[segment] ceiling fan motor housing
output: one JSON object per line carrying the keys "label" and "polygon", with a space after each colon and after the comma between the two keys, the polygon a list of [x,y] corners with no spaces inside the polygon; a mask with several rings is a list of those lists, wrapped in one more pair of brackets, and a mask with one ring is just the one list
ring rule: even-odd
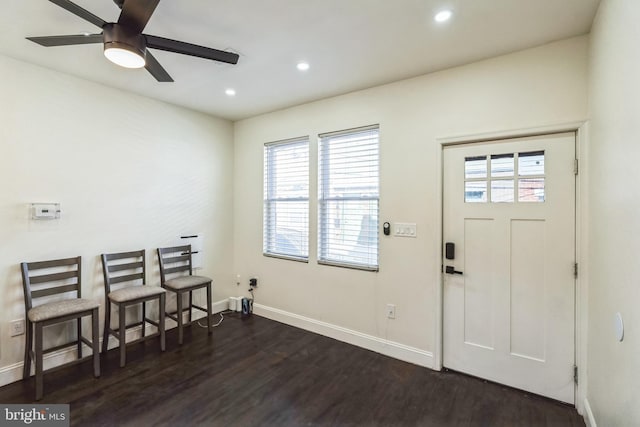
{"label": "ceiling fan motor housing", "polygon": [[129,32],[122,26],[116,23],[106,23],[103,28],[103,32],[104,50],[115,48],[123,49],[134,52],[143,58],[146,58],[146,45],[144,36],[139,33],[132,34]]}

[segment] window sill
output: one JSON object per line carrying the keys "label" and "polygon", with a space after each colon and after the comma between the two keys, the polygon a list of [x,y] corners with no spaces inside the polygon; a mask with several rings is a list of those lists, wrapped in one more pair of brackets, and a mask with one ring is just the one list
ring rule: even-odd
{"label": "window sill", "polygon": [[345,263],[341,263],[336,261],[318,260],[318,264],[321,265],[345,268],[358,270],[372,272],[379,272],[379,266],[370,266],[354,264]]}
{"label": "window sill", "polygon": [[267,253],[263,253],[263,256],[267,257],[272,258],[287,260],[305,263],[309,262],[308,258],[305,258],[292,256],[281,254]]}

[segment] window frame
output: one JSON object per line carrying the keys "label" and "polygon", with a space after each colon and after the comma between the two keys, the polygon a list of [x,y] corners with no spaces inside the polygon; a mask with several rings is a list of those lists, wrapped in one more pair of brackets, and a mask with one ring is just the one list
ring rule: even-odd
{"label": "window frame", "polygon": [[[309,259],[309,241],[310,185],[310,138],[306,136],[265,143],[263,151],[263,235],[263,256],[308,263]],[[283,203],[290,202],[295,203],[306,202],[306,255],[297,255],[290,253],[274,251],[270,244],[277,239],[272,239],[273,233],[277,233],[277,220],[272,216],[274,211],[274,205],[278,202]],[[275,197],[276,176],[277,170],[273,158],[277,148],[281,148],[296,145],[306,145],[306,175],[307,197]]]}
{"label": "window frame", "polygon": [[[317,264],[354,269],[373,272],[378,272],[380,263],[380,238],[379,229],[380,207],[380,124],[373,125],[320,134],[318,136],[318,221]],[[377,157],[376,196],[344,197],[326,196],[327,190],[330,186],[330,174],[325,172],[329,169],[324,165],[329,162],[329,150],[324,145],[325,140],[335,137],[341,137],[375,130],[377,134],[377,144],[376,151]],[[375,264],[351,262],[329,258],[326,253],[328,246],[325,242],[329,221],[328,211],[330,202],[351,202],[353,201],[375,201],[376,207],[375,212],[376,216],[375,221],[376,226],[375,231]]]}

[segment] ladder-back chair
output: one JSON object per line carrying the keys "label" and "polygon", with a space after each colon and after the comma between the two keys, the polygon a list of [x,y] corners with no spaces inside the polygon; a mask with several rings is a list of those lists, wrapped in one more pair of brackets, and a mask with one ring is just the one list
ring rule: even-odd
{"label": "ladder-back chair", "polygon": [[[134,327],[141,326],[141,339],[146,338],[146,324],[149,323],[157,327],[158,332],[148,337],[160,335],[160,349],[165,352],[165,289],[158,286],[146,286],[146,273],[145,250],[106,254],[101,255],[103,269],[105,292],[105,318],[102,350],[105,354],[108,349],[109,336],[112,335],[118,339],[120,352],[120,367],[126,366],[126,330]],[[132,305],[141,305],[141,321],[126,325],[126,308]],[[147,318],[146,302],[157,300],[159,307],[159,322]],[[111,304],[118,305],[118,327],[114,329],[111,325]]]}
{"label": "ladder-back chair", "polygon": [[[31,374],[31,362],[35,359],[36,400],[40,400],[43,395],[43,355],[55,351],[71,346],[77,346],[77,358],[82,360],[82,344],[85,343],[93,349],[93,369],[95,378],[100,376],[98,310],[100,305],[93,301],[81,298],[81,256],[78,257],[38,262],[22,262],[21,267],[25,300],[26,322],[26,335],[23,378],[28,379]],[[75,319],[77,323],[77,337],[74,341],[46,349],[43,348],[43,327]],[[91,316],[92,324],[92,341],[88,340],[82,336],[82,319],[86,316]],[[53,301],[53,297],[75,292],[75,298],[64,298]],[[37,301],[47,300],[37,305],[33,303]],[[34,341],[35,333],[35,350],[33,349]]]}
{"label": "ladder-back chair", "polygon": [[[204,276],[193,275],[191,245],[160,248],[157,249],[162,287],[176,294],[177,308],[175,312],[165,314],[178,323],[178,340],[179,344],[183,344],[183,312],[188,311],[188,321],[186,325],[192,324],[192,308],[207,312],[207,323],[208,333],[212,334],[211,321],[212,310],[211,301],[212,279]],[[193,291],[202,288],[206,288],[207,301],[206,309],[197,305],[193,304]],[[183,295],[187,293],[189,295],[187,308],[183,308]],[[166,276],[174,276],[171,280]]]}

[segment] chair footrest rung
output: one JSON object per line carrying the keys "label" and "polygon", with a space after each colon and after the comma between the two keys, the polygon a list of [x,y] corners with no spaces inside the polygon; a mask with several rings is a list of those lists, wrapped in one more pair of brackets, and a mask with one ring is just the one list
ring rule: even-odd
{"label": "chair footrest rung", "polygon": [[[145,321],[143,321],[138,322],[130,324],[125,326],[125,330],[127,330],[134,327],[140,326],[145,327],[145,322],[149,323],[157,328],[159,328],[159,323],[153,320],[146,318],[145,319]],[[116,339],[120,340],[120,328],[109,328],[109,334],[113,335]]]}
{"label": "chair footrest rung", "polygon": [[[160,333],[158,332],[153,332],[155,333],[147,334],[143,337],[142,336],[130,341],[126,341],[125,345],[128,345],[142,342],[148,339],[156,337],[160,335]],[[117,348],[119,347],[114,347]],[[114,349],[109,349],[112,350]]]}
{"label": "chair footrest rung", "polygon": [[192,303],[192,307],[201,311],[206,312],[207,312],[207,309],[203,307],[193,304]]}
{"label": "chair footrest rung", "polygon": [[[165,311],[165,316],[170,317],[170,316],[174,316],[178,313],[177,309],[176,311],[168,312],[170,311]],[[183,313],[189,311],[189,307],[188,306],[184,308],[182,310]],[[194,307],[195,307],[195,305],[191,305]]]}
{"label": "chair footrest rung", "polygon": [[159,322],[157,322],[153,320],[147,318],[145,319],[147,323],[149,323],[154,326],[159,327]]}
{"label": "chair footrest rung", "polygon": [[[43,354],[45,354],[60,350],[66,348],[73,346],[77,346],[79,340],[75,340],[77,341],[74,341],[56,346],[46,349],[43,350]],[[87,345],[92,346],[92,343],[88,341],[85,339],[83,339],[83,342],[88,343]],[[35,354],[33,351],[31,353]]]}
{"label": "chair footrest rung", "polygon": [[[125,326],[125,330],[135,327],[139,326],[144,325],[144,322],[142,321],[138,321],[140,322],[133,323]],[[109,328],[109,332],[115,334],[113,335],[117,335],[119,332],[120,328],[118,327],[116,328]]]}
{"label": "chair footrest rung", "polygon": [[155,332],[155,333],[150,334],[143,336],[145,337],[140,337],[134,340],[130,341],[126,343],[127,345],[132,344],[139,343],[147,340],[148,339],[154,338],[159,336],[160,335],[159,332]]}

